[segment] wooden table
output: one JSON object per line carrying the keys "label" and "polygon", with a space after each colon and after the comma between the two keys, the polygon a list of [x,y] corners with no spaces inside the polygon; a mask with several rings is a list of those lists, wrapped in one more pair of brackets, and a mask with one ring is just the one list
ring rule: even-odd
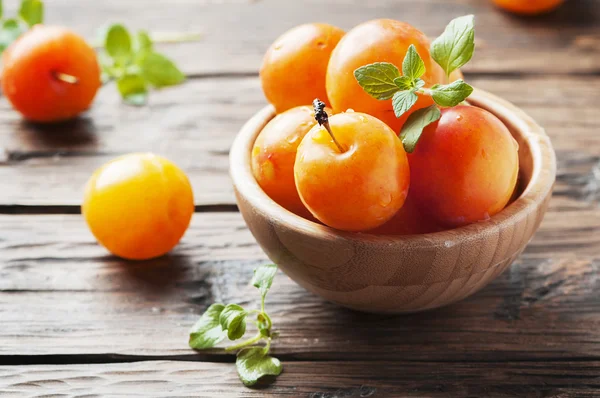
{"label": "wooden table", "polygon": [[[600,396],[600,0],[571,0],[558,12],[532,20],[500,13],[485,0],[253,0],[179,0],[175,1],[115,0],[47,0],[46,21],[69,25],[92,40],[96,28],[109,21],[122,20],[132,27],[163,31],[202,31],[201,42],[163,45],[159,48],[177,60],[190,78],[184,85],[152,93],[148,107],[136,108],[122,105],[113,85],[102,88],[90,113],[67,125],[43,128],[23,122],[2,97],[0,109],[0,396],[241,396],[283,395],[316,397],[451,396],[532,396],[537,397]],[[242,387],[233,365],[234,357],[216,350],[200,354],[187,348],[187,330],[213,301],[257,304],[258,296],[248,284],[253,268],[267,260],[238,214],[227,172],[229,147],[240,126],[265,103],[257,75],[262,53],[283,30],[306,21],[323,20],[348,29],[362,21],[377,17],[391,17],[411,22],[431,36],[439,34],[450,19],[469,12],[477,15],[477,49],[474,61],[465,69],[467,79],[474,85],[513,101],[546,128],[558,153],[559,169],[554,198],[538,234],[512,268],[478,294],[450,307],[426,313],[397,317],[369,316],[338,308],[303,290],[281,273],[267,302],[281,335],[274,352],[284,363],[284,372],[273,385],[254,390]],[[79,213],[83,185],[94,169],[115,156],[134,151],[153,151],[175,160],[191,176],[198,206],[190,230],[176,250],[164,258],[142,263],[128,263],[112,256],[96,244]]]}

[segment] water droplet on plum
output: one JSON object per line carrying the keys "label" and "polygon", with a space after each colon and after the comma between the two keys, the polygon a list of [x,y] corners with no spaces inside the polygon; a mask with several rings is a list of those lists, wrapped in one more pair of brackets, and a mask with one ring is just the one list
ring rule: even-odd
{"label": "water droplet on plum", "polygon": [[380,203],[381,206],[385,207],[389,206],[392,201],[393,198],[391,194],[388,193],[388,194],[381,198]]}

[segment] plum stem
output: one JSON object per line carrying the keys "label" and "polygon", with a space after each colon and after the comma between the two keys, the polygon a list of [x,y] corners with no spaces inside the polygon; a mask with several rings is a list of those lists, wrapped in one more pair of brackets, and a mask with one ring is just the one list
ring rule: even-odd
{"label": "plum stem", "polygon": [[52,74],[54,78],[63,82],[70,84],[77,84],[79,83],[79,79],[75,76],[61,72],[53,71]]}
{"label": "plum stem", "polygon": [[315,118],[319,125],[324,127],[327,131],[331,137],[333,141],[342,154],[346,151],[344,149],[335,137],[330,127],[328,119],[328,115],[324,108],[326,106],[324,102],[317,98],[313,101],[313,105],[315,113]]}

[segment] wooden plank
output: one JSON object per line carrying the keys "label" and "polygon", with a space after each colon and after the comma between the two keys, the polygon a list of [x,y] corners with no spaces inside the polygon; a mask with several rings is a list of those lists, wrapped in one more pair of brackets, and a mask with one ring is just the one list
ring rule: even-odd
{"label": "wooden plank", "polygon": [[[83,186],[93,171],[102,164],[121,154],[136,151],[153,151],[173,159],[184,169],[191,179],[198,205],[218,205],[235,203],[228,173],[228,151],[233,138],[245,121],[264,104],[258,79],[254,77],[193,79],[182,86],[163,90],[152,96],[150,106],[143,108],[128,107],[121,104],[113,87],[103,88],[92,110],[84,117],[69,125],[42,127],[22,122],[16,113],[9,111],[6,100],[0,100],[0,124],[4,133],[0,135],[0,205],[78,206],[81,202]],[[596,115],[595,98],[600,89],[600,78],[571,77],[535,78],[494,78],[475,76],[469,80],[475,85],[512,101],[534,117],[546,129],[558,151],[559,167],[559,191],[581,189],[595,181],[593,169],[600,159],[600,122]]]}
{"label": "wooden plank", "polygon": [[70,396],[134,396],[149,397],[180,396],[209,397],[222,396],[254,397],[287,396],[305,396],[313,398],[401,396],[436,397],[461,396],[528,397],[552,396],[596,397],[600,383],[598,377],[600,362],[551,362],[479,363],[468,362],[460,364],[436,363],[416,363],[399,360],[392,362],[289,362],[284,364],[284,373],[270,386],[253,389],[243,387],[237,378],[233,364],[156,361],[124,364],[53,365],[9,366],[0,368],[0,395],[4,397],[40,396],[36,394],[62,394]]}
{"label": "wooden plank", "polygon": [[537,18],[520,18],[498,11],[489,1],[469,0],[451,2],[436,0],[370,0],[361,4],[351,0],[314,0],[302,2],[290,0],[200,0],[181,0],[169,2],[168,11],[160,1],[126,1],[61,0],[48,3],[46,22],[70,26],[91,39],[95,37],[97,28],[111,21],[124,21],[134,29],[142,28],[171,32],[191,31],[204,33],[201,42],[170,45],[162,48],[179,63],[187,74],[254,73],[258,68],[265,50],[281,33],[298,24],[316,21],[325,21],[347,29],[367,20],[384,17],[401,19],[413,24],[432,37],[439,35],[451,18],[471,13],[477,16],[478,51],[476,57],[466,70],[484,73],[509,72],[544,73],[598,73],[600,61],[600,24],[600,7],[597,0],[578,0],[576,8],[569,3],[555,13]]}
{"label": "wooden plank", "polygon": [[[182,355],[187,359],[199,358],[187,346],[187,332],[202,311],[213,302],[239,302],[251,308],[258,305],[258,295],[249,282],[254,267],[266,261],[237,213],[204,213],[195,215],[192,227],[181,246],[171,255],[154,261],[131,263],[108,256],[93,240],[80,217],[74,215],[0,216],[0,320],[0,359],[13,355],[104,354],[141,355]],[[285,276],[280,274],[268,299],[268,307],[281,336],[275,344],[278,353],[287,359],[313,360],[367,360],[456,361],[506,361],[531,359],[600,358],[600,299],[597,292],[600,287],[600,258],[599,254],[600,210],[596,208],[586,210],[551,212],[529,247],[512,268],[484,290],[467,300],[434,312],[395,317],[366,315],[342,309],[305,291]],[[222,353],[214,351],[205,355],[222,358]]]}

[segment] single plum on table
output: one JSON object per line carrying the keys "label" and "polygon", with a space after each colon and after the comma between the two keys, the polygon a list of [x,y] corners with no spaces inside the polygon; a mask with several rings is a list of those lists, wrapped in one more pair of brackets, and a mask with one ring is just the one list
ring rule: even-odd
{"label": "single plum on table", "polygon": [[36,122],[57,122],[70,119],[89,108],[101,84],[100,69],[94,49],[85,42],[83,38],[65,27],[37,25],[25,33],[3,53],[3,68],[1,80],[2,90],[13,107],[27,119]]}
{"label": "single plum on table", "polygon": [[148,153],[134,153],[116,159],[103,166],[92,175],[86,186],[82,212],[91,231],[99,242],[111,252],[116,255],[127,259],[140,260],[148,259],[164,255],[177,244],[187,229],[194,211],[194,203],[192,189],[188,179],[181,169],[167,159]]}
{"label": "single plum on table", "polygon": [[499,7],[507,11],[518,14],[527,15],[535,15],[545,13],[553,10],[562,4],[565,0],[492,0]]}

